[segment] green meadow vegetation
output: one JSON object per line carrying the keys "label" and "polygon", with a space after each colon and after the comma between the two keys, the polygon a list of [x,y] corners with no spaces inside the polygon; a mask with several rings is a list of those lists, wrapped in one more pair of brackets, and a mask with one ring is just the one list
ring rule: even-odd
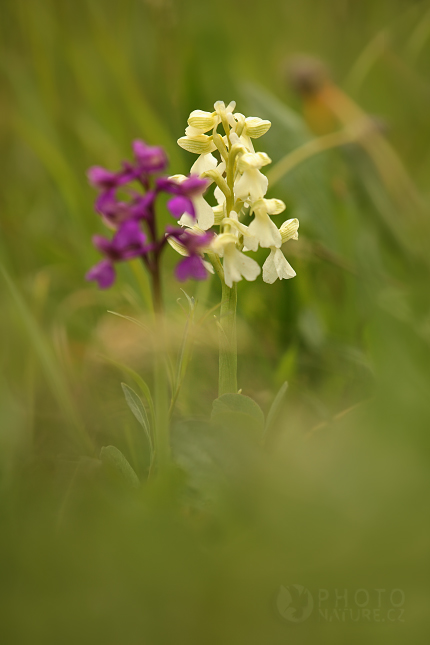
{"label": "green meadow vegetation", "polygon": [[[101,645],[376,644],[428,643],[429,628],[430,408],[430,3],[401,0],[255,1],[104,0],[3,0],[0,9],[0,128],[2,189],[0,193],[0,337],[0,645]],[[90,237],[106,232],[93,207],[95,194],[85,175],[91,165],[117,169],[136,138],[166,148],[170,172],[187,174],[196,157],[176,145],[192,109],[211,110],[215,100],[236,101],[238,112],[271,120],[272,127],[255,148],[267,152],[274,163],[264,169],[270,180],[269,197],[280,197],[288,207],[275,223],[298,217],[300,239],[283,247],[297,277],[269,284],[243,281],[238,284],[238,386],[247,398],[243,408],[218,401],[218,311],[221,289],[217,278],[180,284],[174,279],[175,250],[166,249],[163,265],[167,350],[178,391],[170,422],[172,462],[161,477],[154,471],[148,434],[151,418],[152,366],[158,349],[150,333],[149,282],[137,260],[119,265],[116,285],[103,292],[84,278],[98,258]],[[159,212],[163,224],[173,223],[165,206]],[[260,265],[268,253],[258,250]]]}

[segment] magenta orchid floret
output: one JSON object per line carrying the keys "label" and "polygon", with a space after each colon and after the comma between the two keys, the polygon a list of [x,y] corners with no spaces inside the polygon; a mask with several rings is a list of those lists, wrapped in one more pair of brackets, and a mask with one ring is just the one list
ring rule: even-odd
{"label": "magenta orchid floret", "polygon": [[167,169],[168,163],[167,155],[162,147],[158,146],[149,146],[140,140],[135,140],[132,145],[133,150],[138,172],[141,174],[151,174],[159,172],[163,172]]}
{"label": "magenta orchid floret", "polygon": [[176,267],[175,275],[180,282],[185,281],[190,278],[197,280],[204,280],[207,276],[207,269],[203,257],[204,250],[208,249],[214,238],[214,234],[210,232],[198,232],[194,230],[182,229],[167,226],[166,235],[171,244],[173,239],[177,244],[176,248],[180,248],[182,254],[186,256]]}
{"label": "magenta orchid floret", "polygon": [[170,212],[176,219],[180,219],[184,214],[188,214],[195,222],[197,215],[197,208],[195,202],[196,199],[201,197],[206,190],[210,183],[208,180],[200,178],[196,175],[190,175],[189,177],[177,176],[169,178],[160,178],[157,182],[158,187],[163,190],[176,196],[167,202],[167,206]]}
{"label": "magenta orchid floret", "polygon": [[87,174],[89,181],[99,192],[94,208],[101,216],[104,223],[116,232],[111,240],[99,235],[93,238],[94,245],[105,257],[87,273],[86,279],[96,281],[101,289],[109,288],[115,281],[115,263],[140,257],[150,274],[154,285],[159,285],[159,258],[167,241],[175,239],[184,250],[185,257],[176,268],[176,277],[181,281],[191,278],[201,280],[207,278],[207,269],[202,258],[204,250],[212,240],[212,234],[195,231],[191,232],[181,228],[169,227],[162,234],[157,232],[155,206],[158,195],[163,192],[174,196],[167,204],[171,215],[177,219],[186,214],[196,221],[196,206],[210,182],[195,175],[166,177],[156,176],[167,169],[167,155],[160,146],[149,146],[141,140],[135,140],[132,145],[134,158],[132,162],[124,161],[120,170],[116,172],[97,166],[90,168]]}
{"label": "magenta orchid floret", "polygon": [[133,179],[133,173],[129,170],[123,170],[119,172],[113,172],[98,166],[93,166],[87,172],[87,176],[90,183],[95,187],[104,191],[118,188],[121,185]]}
{"label": "magenta orchid floret", "polygon": [[89,280],[94,280],[98,282],[100,289],[109,288],[113,283],[115,279],[115,274],[114,263],[131,259],[145,255],[148,250],[148,245],[146,245],[146,236],[141,230],[138,222],[130,220],[123,223],[111,240],[99,235],[93,236],[93,244],[106,258],[96,265],[87,273],[86,278]]}

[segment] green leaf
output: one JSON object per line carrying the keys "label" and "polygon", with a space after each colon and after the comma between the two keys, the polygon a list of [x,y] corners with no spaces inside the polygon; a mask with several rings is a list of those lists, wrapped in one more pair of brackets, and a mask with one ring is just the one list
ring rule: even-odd
{"label": "green leaf", "polygon": [[148,405],[150,416],[150,427],[154,429],[155,423],[155,412],[154,405],[151,393],[149,387],[139,374],[129,367],[108,357],[103,355],[103,359],[107,361],[127,374],[131,376],[140,389],[142,393],[145,398]]}
{"label": "green leaf", "polygon": [[154,453],[154,449],[151,433],[151,428],[147,413],[142,401],[136,392],[125,383],[121,383],[122,388],[128,405],[134,416],[142,426],[148,439],[151,453],[151,461]]}
{"label": "green leaf", "polygon": [[171,440],[172,454],[175,462],[187,475],[187,487],[193,498],[197,497],[203,502],[212,500],[216,498],[221,484],[225,479],[225,473],[223,473],[223,466],[228,458],[229,445],[210,423],[193,419],[188,419],[175,424],[172,429]]}
{"label": "green leaf", "polygon": [[109,471],[116,475],[119,475],[123,482],[134,488],[138,488],[140,486],[140,482],[135,472],[121,451],[113,445],[101,447],[100,458],[104,467]]}
{"label": "green leaf", "polygon": [[224,427],[228,427],[250,436],[262,435],[264,428],[264,413],[255,401],[249,397],[241,394],[233,394],[229,393],[217,398],[213,403],[211,418],[213,422]]}
{"label": "green leaf", "polygon": [[212,411],[212,418],[221,412],[231,411],[244,413],[254,417],[260,422],[264,424],[264,414],[259,405],[251,398],[245,395],[239,394],[228,393],[214,400]]}
{"label": "green leaf", "polygon": [[119,313],[111,310],[108,310],[107,314],[108,313],[109,313],[133,323],[140,327],[145,331],[148,332],[149,330],[148,326],[146,326],[138,320],[135,318],[125,315]]}
{"label": "green leaf", "polygon": [[284,382],[280,388],[271,406],[267,416],[264,433],[266,438],[267,438],[268,433],[276,419],[277,416],[288,388],[288,382]]}

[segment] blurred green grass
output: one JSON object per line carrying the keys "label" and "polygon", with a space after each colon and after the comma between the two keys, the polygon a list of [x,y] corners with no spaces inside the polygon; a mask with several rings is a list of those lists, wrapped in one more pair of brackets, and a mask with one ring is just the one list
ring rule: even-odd
{"label": "blurred green grass", "polygon": [[[6,645],[26,642],[187,643],[427,642],[429,587],[423,572],[428,553],[430,323],[428,239],[414,221],[429,219],[430,6],[428,2],[340,0],[266,3],[173,1],[77,2],[4,0],[1,7],[0,165],[2,174],[0,254],[8,279],[2,277],[0,422],[1,576],[2,615],[0,641]],[[300,242],[285,249],[298,277],[269,287],[261,282],[239,284],[240,386],[266,410],[284,379],[290,382],[287,399],[267,455],[235,461],[224,455],[226,473],[219,500],[202,509],[189,500],[185,480],[175,478],[165,491],[150,485],[134,496],[94,476],[101,445],[116,444],[144,477],[148,458],[143,437],[123,398],[119,382],[127,377],[99,355],[125,362],[148,379],[150,358],[143,331],[105,312],[112,310],[134,316],[146,315],[139,283],[131,270],[122,266],[117,285],[108,293],[98,292],[82,278],[96,257],[89,238],[102,228],[92,208],[94,196],[84,177],[88,165],[115,167],[127,156],[134,136],[167,147],[173,172],[187,172],[192,158],[175,145],[192,108],[209,109],[215,100],[236,100],[240,112],[272,119],[272,129],[258,144],[276,161],[314,136],[304,117],[301,102],[285,80],[288,58],[304,50],[326,61],[336,82],[367,112],[387,122],[387,138],[403,162],[421,203],[420,209],[400,187],[390,195],[369,156],[358,146],[328,151],[299,166],[271,191],[287,203],[287,217],[300,217]],[[407,598],[405,624],[303,624],[292,628],[277,616],[273,600],[279,586],[293,583],[315,588],[402,588]],[[216,392],[216,332],[209,318],[197,338],[193,362],[177,407],[182,415],[207,415]],[[172,277],[173,251],[166,262],[165,287],[171,321],[172,353],[176,352],[185,318],[175,299],[183,297]],[[216,282],[202,287],[187,283],[186,291],[199,297],[202,312],[219,297]]]}

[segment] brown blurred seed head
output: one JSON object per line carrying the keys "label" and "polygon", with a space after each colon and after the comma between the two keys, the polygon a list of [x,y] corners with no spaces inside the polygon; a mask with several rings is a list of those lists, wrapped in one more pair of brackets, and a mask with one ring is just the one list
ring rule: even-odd
{"label": "brown blurred seed head", "polygon": [[330,76],[327,67],[318,59],[311,56],[303,55],[298,55],[290,59],[287,70],[287,78],[290,85],[296,92],[305,97],[311,96],[317,93],[326,83],[330,81]]}

